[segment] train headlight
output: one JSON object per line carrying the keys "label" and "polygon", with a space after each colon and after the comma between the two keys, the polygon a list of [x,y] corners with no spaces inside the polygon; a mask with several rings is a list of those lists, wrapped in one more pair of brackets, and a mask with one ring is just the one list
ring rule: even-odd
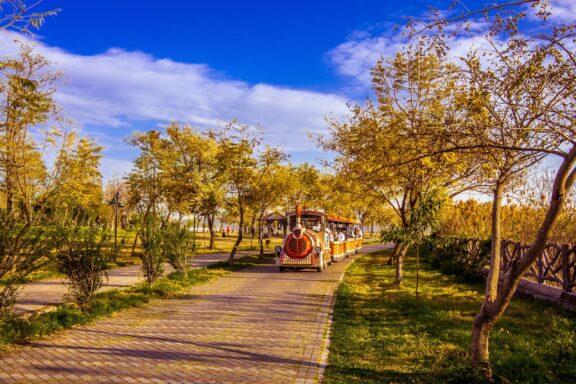
{"label": "train headlight", "polygon": [[315,246],[317,247],[314,247],[314,251],[316,254],[320,254],[322,250],[323,249],[319,246]]}
{"label": "train headlight", "polygon": [[276,246],[275,249],[276,254],[280,255],[279,254],[281,253],[282,249],[282,247],[280,246]]}

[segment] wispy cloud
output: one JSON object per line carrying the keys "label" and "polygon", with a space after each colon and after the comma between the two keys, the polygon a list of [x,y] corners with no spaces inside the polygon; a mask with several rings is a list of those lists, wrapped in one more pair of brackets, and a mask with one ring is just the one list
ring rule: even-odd
{"label": "wispy cloud", "polygon": [[576,20],[576,0],[552,0],[550,3],[550,17],[552,20],[567,23],[574,23]]}
{"label": "wispy cloud", "polygon": [[[384,31],[379,33],[372,30],[364,30],[354,31],[347,40],[334,48],[327,53],[328,60],[334,67],[338,74],[353,81],[362,90],[366,91],[370,87],[371,79],[370,69],[376,65],[379,59],[389,59],[402,50],[409,42],[406,36],[403,36],[401,27],[394,29],[389,26]],[[470,51],[488,49],[490,45],[482,35],[482,31],[486,31],[488,27],[487,21],[482,18],[474,18],[468,21],[467,28],[470,32],[464,32],[450,37],[450,33],[462,28],[456,23],[443,27],[447,37],[447,43],[450,50],[448,55],[454,62],[459,63],[459,58],[465,57]],[[546,8],[550,13],[549,20],[553,23],[576,23],[576,0],[550,0]],[[522,7],[521,9],[527,13],[529,22],[538,20],[535,12],[540,8]],[[463,12],[469,11],[468,7],[445,13],[447,17]],[[523,26],[528,29],[534,26],[529,23]],[[504,42],[496,38],[497,45]]]}
{"label": "wispy cloud", "polygon": [[[379,36],[366,35],[361,33],[355,34],[345,42],[328,52],[328,58],[339,74],[350,79],[366,91],[371,86],[371,76],[370,69],[374,67],[380,59],[386,60],[391,59],[406,46],[410,42],[399,32],[393,34],[389,33]],[[476,36],[462,35],[454,38],[451,38],[447,41],[450,49],[448,55],[450,59],[456,63],[460,62],[460,58],[465,56],[470,52],[474,50],[480,50],[488,48],[489,44],[482,36]]]}
{"label": "wispy cloud", "polygon": [[379,59],[392,57],[396,52],[400,51],[406,42],[400,33],[388,34],[380,36],[375,36],[365,33],[354,33],[348,40],[328,52],[329,61],[335,66],[336,71],[341,75],[355,80],[361,86],[369,86],[371,79],[370,69],[375,66]]}

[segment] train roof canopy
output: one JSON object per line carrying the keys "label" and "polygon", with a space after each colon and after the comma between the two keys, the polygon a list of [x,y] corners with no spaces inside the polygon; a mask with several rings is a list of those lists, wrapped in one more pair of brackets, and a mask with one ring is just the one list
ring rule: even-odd
{"label": "train roof canopy", "polygon": [[[325,216],[326,214],[324,210],[318,209],[306,209],[306,208],[302,210],[302,215],[312,215]],[[289,216],[296,215],[296,211],[294,210],[286,212],[286,216]]]}
{"label": "train roof canopy", "polygon": [[[327,214],[324,210],[320,209],[306,209],[306,208],[302,210],[302,215],[311,215],[326,216],[328,221],[345,223],[354,224],[360,224],[360,221],[350,218],[336,215],[332,214]],[[294,210],[286,212],[286,217],[296,215],[296,211]]]}
{"label": "train roof canopy", "polygon": [[328,217],[328,221],[337,222],[347,223],[352,224],[360,224],[360,221],[358,220],[345,217],[336,215],[329,214]]}
{"label": "train roof canopy", "polygon": [[286,220],[286,216],[284,216],[277,212],[274,212],[264,217],[264,220],[268,222],[269,221],[284,221]]}

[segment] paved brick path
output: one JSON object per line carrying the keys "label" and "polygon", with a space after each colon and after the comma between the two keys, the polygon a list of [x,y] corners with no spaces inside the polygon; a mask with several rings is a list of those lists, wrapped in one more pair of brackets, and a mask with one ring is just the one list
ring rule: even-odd
{"label": "paved brick path", "polygon": [[[0,383],[28,383],[32,382],[61,383],[90,382],[149,383],[313,383],[317,381],[323,367],[322,359],[326,356],[325,338],[335,288],[350,260],[334,264],[322,273],[307,271],[279,273],[275,267],[264,266],[232,273],[207,284],[193,288],[182,298],[159,301],[97,321],[93,325],[79,327],[61,333],[47,340],[34,343],[11,352],[0,354]],[[367,246],[364,251],[376,251],[384,246]]]}
{"label": "paved brick path", "polygon": [[[68,284],[66,280],[58,278],[59,279],[51,279],[25,284],[17,299],[14,309],[15,313],[31,313],[48,309],[63,302],[63,295],[68,294]],[[109,277],[100,290],[105,291],[113,289],[124,288],[134,285],[143,280],[143,276],[140,265],[135,265],[116,268],[109,271]],[[227,259],[230,253],[215,253],[213,254],[203,254],[190,261],[192,267],[198,267],[203,266]],[[256,251],[238,251],[238,256],[257,253]],[[169,264],[165,264],[165,271],[168,272],[172,270]]]}

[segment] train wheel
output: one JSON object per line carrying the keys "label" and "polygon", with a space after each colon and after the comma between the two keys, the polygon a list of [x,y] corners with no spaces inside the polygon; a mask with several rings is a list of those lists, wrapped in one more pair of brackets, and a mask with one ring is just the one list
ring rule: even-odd
{"label": "train wheel", "polygon": [[285,267],[279,267],[279,271],[282,272],[286,271],[285,270]]}
{"label": "train wheel", "polygon": [[317,272],[322,272],[323,268],[322,270],[322,267],[317,267],[316,271],[317,269]]}

